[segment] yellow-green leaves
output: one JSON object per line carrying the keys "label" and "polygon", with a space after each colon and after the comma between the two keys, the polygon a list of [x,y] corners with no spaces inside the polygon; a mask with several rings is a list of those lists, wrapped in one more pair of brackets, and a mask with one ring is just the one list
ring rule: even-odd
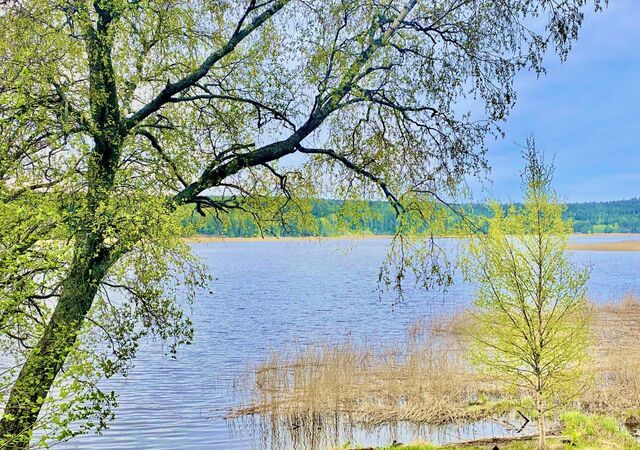
{"label": "yellow-green leaves", "polygon": [[548,412],[576,397],[585,387],[590,310],[585,297],[588,271],[574,267],[566,251],[566,246],[571,230],[571,225],[562,219],[563,206],[559,204],[551,186],[551,168],[546,166],[530,140],[525,157],[527,165],[523,174],[525,205],[512,205],[505,211],[497,202],[492,205],[493,216],[487,219],[487,233],[470,236],[466,244],[467,253],[462,263],[466,279],[475,287],[471,355],[472,360],[482,372],[492,375],[514,388],[519,396],[529,393],[536,399],[537,414],[541,422]]}

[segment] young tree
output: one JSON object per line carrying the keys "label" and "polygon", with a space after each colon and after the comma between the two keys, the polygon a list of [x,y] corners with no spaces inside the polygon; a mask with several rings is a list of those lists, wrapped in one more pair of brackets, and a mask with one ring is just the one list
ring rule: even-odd
{"label": "young tree", "polygon": [[567,241],[572,231],[571,223],[562,218],[565,207],[560,204],[551,186],[552,166],[546,165],[530,139],[525,153],[526,167],[523,172],[524,204],[522,208],[511,205],[506,213],[499,203],[492,205],[493,216],[487,220],[488,228],[486,235],[470,239],[468,247],[469,253],[463,265],[467,279],[476,287],[474,318],[475,322],[472,332],[471,358],[480,370],[490,374],[520,392],[530,392],[534,397],[539,429],[538,449],[545,449],[545,414],[579,395],[585,384],[590,312],[586,300],[587,269],[579,270],[573,267],[566,252]]}
{"label": "young tree", "polygon": [[[483,142],[514,105],[513,77],[520,68],[542,72],[541,60],[550,45],[564,58],[577,34],[587,0],[550,1],[546,0],[266,0],[262,1],[146,0],[1,0],[0,7],[0,235],[1,343],[13,354],[17,370],[8,372],[0,430],[6,448],[26,448],[38,419],[56,424],[67,438],[69,420],[94,417],[85,423],[103,425],[114,396],[95,389],[95,377],[124,372],[140,337],[151,332],[178,343],[190,340],[192,331],[171,290],[176,272],[194,287],[202,283],[202,274],[179,239],[178,212],[187,206],[221,215],[235,207],[249,212],[258,224],[275,220],[286,222],[286,214],[303,210],[296,199],[317,195],[344,198],[388,198],[399,216],[430,218],[435,204],[451,195],[464,177],[486,169]],[[457,100],[468,96],[486,111],[482,116],[467,114]],[[277,165],[280,159],[297,153],[297,164]],[[424,279],[438,278],[434,262],[424,273]],[[400,263],[421,261],[398,251]],[[70,399],[64,407],[53,408],[59,398]]]}

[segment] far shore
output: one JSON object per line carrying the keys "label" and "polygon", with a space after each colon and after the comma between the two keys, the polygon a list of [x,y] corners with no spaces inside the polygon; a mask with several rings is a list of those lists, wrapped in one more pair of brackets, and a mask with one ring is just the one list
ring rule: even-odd
{"label": "far shore", "polygon": [[278,237],[274,236],[256,237],[237,237],[215,236],[197,235],[183,238],[184,241],[188,243],[206,243],[229,242],[254,242],[277,241],[307,241],[330,240],[353,240],[376,239],[392,239],[394,235],[381,235],[366,234],[362,235],[352,235],[330,236],[294,236]]}
{"label": "far shore", "polygon": [[[184,241],[188,243],[214,243],[237,242],[302,241],[349,240],[386,239],[392,239],[394,235],[383,235],[363,234],[361,235],[347,235],[326,237],[322,236],[296,237],[277,237],[273,236],[257,237],[233,237],[200,235],[185,237]],[[572,251],[640,251],[640,234],[636,233],[595,233],[593,234],[573,234],[574,237],[635,237],[639,238],[619,241],[603,242],[573,242],[568,244],[568,249]]]}
{"label": "far shore", "polygon": [[568,249],[574,251],[616,251],[620,252],[629,251],[640,251],[640,240],[627,240],[623,241],[601,242],[579,243],[571,243],[568,245]]}

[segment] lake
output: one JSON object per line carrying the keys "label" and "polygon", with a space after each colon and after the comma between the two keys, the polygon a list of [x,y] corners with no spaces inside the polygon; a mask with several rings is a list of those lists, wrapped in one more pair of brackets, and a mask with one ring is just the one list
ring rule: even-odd
{"label": "lake", "polygon": [[[303,344],[321,340],[343,340],[347,338],[376,342],[400,338],[409,324],[418,319],[453,312],[465,307],[471,300],[472,291],[459,280],[445,292],[407,289],[404,304],[394,305],[394,296],[378,296],[377,275],[389,241],[382,239],[358,240],[328,240],[234,241],[193,244],[193,249],[207,264],[216,279],[212,286],[213,294],[201,292],[192,312],[196,333],[193,345],[181,348],[176,360],[166,356],[160,343],[148,340],[143,344],[128,379],[111,379],[105,384],[118,390],[120,406],[115,420],[102,436],[86,435],[54,446],[58,449],[242,449],[263,447],[253,430],[224,420],[223,416],[238,402],[232,383],[249,363],[264,358],[271,350],[292,344]],[[615,300],[627,293],[640,293],[640,252],[599,252],[584,251],[571,253],[576,263],[593,267],[588,287],[590,298],[598,302]],[[638,236],[575,236],[579,242],[632,239]],[[368,444],[389,442],[383,431],[381,436],[372,436]],[[465,431],[464,435],[493,433],[485,427],[480,430]],[[425,439],[424,431],[411,431],[412,439]]]}

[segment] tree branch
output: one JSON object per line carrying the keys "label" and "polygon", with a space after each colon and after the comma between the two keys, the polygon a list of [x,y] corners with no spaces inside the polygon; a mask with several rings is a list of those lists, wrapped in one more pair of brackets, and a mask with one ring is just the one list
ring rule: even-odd
{"label": "tree branch", "polygon": [[219,185],[225,178],[246,168],[265,164],[295,152],[299,147],[302,141],[320,126],[329,115],[341,107],[340,103],[351,90],[357,77],[378,49],[388,44],[389,40],[417,2],[417,0],[410,0],[398,14],[393,22],[378,39],[373,37],[379,26],[378,22],[373,22],[369,30],[370,42],[363,51],[359,54],[346,72],[338,86],[329,95],[318,99],[309,117],[305,123],[286,139],[266,145],[252,152],[236,156],[235,158],[223,164],[214,161],[205,169],[199,180],[189,185],[174,197],[174,202],[182,204],[191,202],[194,197],[206,189]]}
{"label": "tree branch", "polygon": [[397,217],[405,210],[405,209],[395,194],[391,191],[386,183],[376,175],[357,165],[345,157],[330,149],[316,149],[306,148],[299,145],[298,150],[303,153],[310,154],[319,154],[326,155],[342,163],[346,167],[360,175],[371,180],[378,185],[385,195],[394,209]]}
{"label": "tree branch", "polygon": [[164,151],[160,145],[157,139],[154,135],[149,132],[145,130],[137,130],[136,134],[143,136],[148,139],[153,148],[154,148],[161,157],[169,166],[175,177],[179,180],[185,188],[188,184],[180,174],[177,167],[174,162]]}
{"label": "tree branch", "polygon": [[257,100],[220,94],[201,94],[195,95],[171,98],[167,101],[172,103],[187,102],[199,100],[214,100],[214,99],[231,101],[250,104],[258,109],[263,109],[271,113],[273,117],[286,123],[295,131],[296,125],[282,113],[274,108],[258,101]]}
{"label": "tree branch", "polygon": [[143,107],[125,120],[125,126],[130,129],[155,112],[171,100],[174,95],[184,91],[192,86],[208,74],[213,65],[233,51],[240,42],[274,15],[287,4],[290,0],[277,0],[274,4],[265,11],[259,15],[248,25],[235,31],[225,45],[213,53],[202,63],[198,69],[174,83],[168,83],[165,87],[156,97]]}

